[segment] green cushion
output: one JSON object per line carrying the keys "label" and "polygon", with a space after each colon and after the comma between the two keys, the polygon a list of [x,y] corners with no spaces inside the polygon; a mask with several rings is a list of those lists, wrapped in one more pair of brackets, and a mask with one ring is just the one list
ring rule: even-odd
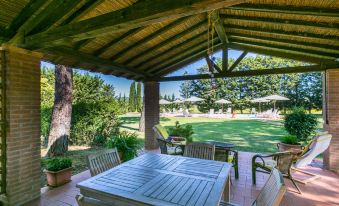
{"label": "green cushion", "polygon": [[165,128],[159,124],[158,124],[154,126],[162,137],[164,138],[162,139],[166,139],[170,136],[169,135],[167,131],[166,128]]}

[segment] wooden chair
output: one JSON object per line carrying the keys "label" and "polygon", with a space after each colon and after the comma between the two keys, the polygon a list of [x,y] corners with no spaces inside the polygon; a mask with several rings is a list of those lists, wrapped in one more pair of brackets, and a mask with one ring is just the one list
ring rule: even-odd
{"label": "wooden chair", "polygon": [[[301,191],[291,174],[291,168],[293,163],[296,159],[298,155],[295,153],[289,151],[287,152],[280,152],[268,155],[262,155],[258,154],[253,156],[252,161],[252,180],[253,184],[256,184],[256,172],[270,173],[274,168],[278,169],[282,174],[285,177],[291,180],[294,185],[301,195]],[[273,158],[271,159],[264,159],[266,158]],[[261,159],[258,162],[257,159]]]}
{"label": "wooden chair", "polygon": [[[224,149],[218,149],[216,148],[215,156],[215,160],[221,161],[225,161],[232,164],[233,167],[235,172],[235,178],[238,179],[239,179],[239,172],[238,155],[238,151],[234,150],[231,150],[227,151],[228,153],[228,155],[226,155],[226,152]],[[226,156],[229,158],[225,159],[225,157]]]}
{"label": "wooden chair", "polygon": [[[279,206],[280,203],[286,191],[286,188],[282,174],[280,173],[278,169],[273,168],[269,177],[267,181],[262,189],[256,199],[252,204],[252,206]],[[235,206],[236,204],[229,203],[221,201],[219,205],[222,206]]]}
{"label": "wooden chair", "polygon": [[76,197],[75,197],[77,202],[79,206],[111,206],[107,204],[102,202],[102,201],[97,200],[92,198],[85,197],[82,195],[76,195]]}
{"label": "wooden chair", "polygon": [[93,176],[94,176],[105,171],[114,167],[120,164],[121,163],[117,149],[116,148],[114,149],[110,149],[103,152],[98,153],[100,154],[96,154],[88,155],[87,158],[87,163],[92,177]]}
{"label": "wooden chair", "polygon": [[182,155],[183,153],[183,152],[180,146],[176,146],[170,141],[162,139],[158,139],[157,137],[157,139],[161,152],[161,154],[176,155]]}
{"label": "wooden chair", "polygon": [[197,158],[210,160],[214,160],[215,152],[215,146],[212,144],[204,143],[200,143],[194,142],[186,145],[185,148],[184,155],[182,156]]}

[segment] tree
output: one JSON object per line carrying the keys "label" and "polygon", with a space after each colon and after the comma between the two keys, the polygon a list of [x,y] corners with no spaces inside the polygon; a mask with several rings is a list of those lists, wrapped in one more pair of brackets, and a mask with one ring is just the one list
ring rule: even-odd
{"label": "tree", "polygon": [[135,96],[135,82],[133,81],[130,87],[129,102],[129,110],[130,112],[134,112],[136,111]]}
{"label": "tree", "polygon": [[52,118],[48,142],[47,156],[59,156],[65,154],[68,150],[68,140],[70,133],[71,126],[72,104],[72,84],[73,86],[72,77],[73,73],[72,68],[62,65],[56,65],[55,70],[55,94],[53,110]]}
{"label": "tree", "polygon": [[142,110],[142,99],[141,95],[142,97],[141,92],[141,84],[139,81],[137,84],[137,89],[136,104],[136,108],[138,112],[141,112]]}

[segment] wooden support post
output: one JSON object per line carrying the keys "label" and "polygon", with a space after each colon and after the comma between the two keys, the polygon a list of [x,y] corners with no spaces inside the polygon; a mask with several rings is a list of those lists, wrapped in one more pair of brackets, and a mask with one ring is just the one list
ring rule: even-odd
{"label": "wooden support post", "polygon": [[160,111],[159,98],[160,94],[159,87],[159,82],[152,81],[150,82],[144,82],[144,106],[145,130],[145,149],[148,150],[153,150],[158,148],[158,144],[157,143],[155,134],[153,130],[154,125],[159,124],[160,120]]}

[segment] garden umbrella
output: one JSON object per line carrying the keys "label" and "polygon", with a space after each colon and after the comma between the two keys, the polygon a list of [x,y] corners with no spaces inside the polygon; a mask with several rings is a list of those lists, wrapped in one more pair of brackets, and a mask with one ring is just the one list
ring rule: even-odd
{"label": "garden umbrella", "polygon": [[183,100],[185,101],[183,102],[196,102],[203,101],[205,100],[194,96],[191,97]]}
{"label": "garden umbrella", "polygon": [[284,101],[289,100],[289,99],[283,96],[277,95],[272,95],[264,97],[264,99],[271,100],[273,101],[274,105],[274,111],[275,109],[275,105],[276,101]]}
{"label": "garden umbrella", "polygon": [[224,104],[228,104],[232,102],[229,101],[224,99],[219,99],[221,100],[218,100],[214,103],[222,104],[222,113],[223,111],[224,107],[223,109]]}
{"label": "garden umbrella", "polygon": [[166,100],[162,99],[161,99],[159,102],[159,104],[164,105],[170,104],[173,103]]}
{"label": "garden umbrella", "polygon": [[178,99],[178,100],[173,101],[173,103],[177,103],[178,104],[183,103],[183,101]]}
{"label": "garden umbrella", "polygon": [[257,98],[250,101],[254,103],[259,103],[259,112],[261,112],[261,110],[260,103],[265,102],[269,102],[270,100],[263,98]]}

